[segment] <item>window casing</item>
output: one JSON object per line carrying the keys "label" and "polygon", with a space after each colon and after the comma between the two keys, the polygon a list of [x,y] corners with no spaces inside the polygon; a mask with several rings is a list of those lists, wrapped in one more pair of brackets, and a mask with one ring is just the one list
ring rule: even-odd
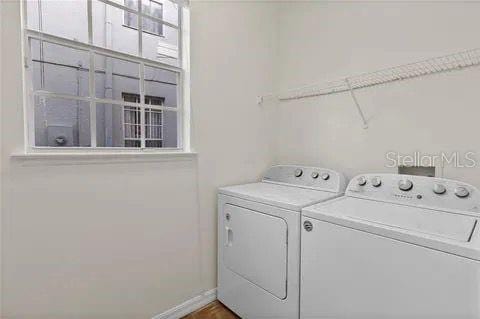
{"label": "window casing", "polygon": [[[62,34],[57,34],[41,19],[38,27],[33,27],[28,21],[28,4],[24,1],[26,69],[26,90],[28,102],[27,111],[28,140],[30,148],[56,148],[63,147],[97,149],[101,148],[144,149],[158,148],[169,149],[183,149],[183,114],[184,74],[182,54],[182,14],[184,9],[179,5],[175,24],[154,16],[151,11],[144,13],[146,0],[138,4],[136,9],[122,4],[117,0],[85,0],[87,22],[87,38],[70,38]],[[123,20],[126,11],[137,18],[138,27],[136,31],[136,53],[125,51],[96,41],[97,25],[93,23],[98,17],[96,9],[102,7],[120,12]],[[176,32],[177,54],[167,60],[157,52],[144,52],[148,48],[143,32],[144,21],[153,21]],[[121,80],[134,89],[128,91],[135,95],[134,99],[116,95],[125,89],[121,87],[115,87]],[[163,91],[167,92],[167,98],[160,97]],[[126,131],[134,126],[133,135]],[[58,83],[75,83],[70,86]],[[165,128],[167,117],[169,129]],[[171,136],[163,136],[165,131]],[[43,14],[40,10],[37,18]],[[37,0],[38,6],[43,3]],[[47,30],[41,27],[47,25]],[[62,76],[58,76],[60,69]]]}

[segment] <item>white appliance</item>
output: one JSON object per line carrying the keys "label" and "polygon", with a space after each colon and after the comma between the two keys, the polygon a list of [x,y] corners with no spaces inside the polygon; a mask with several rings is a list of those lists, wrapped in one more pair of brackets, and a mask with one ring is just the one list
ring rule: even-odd
{"label": "white appliance", "polygon": [[476,188],[465,183],[451,180],[418,176],[383,174],[358,176],[349,183],[345,196],[326,203],[305,208],[302,212],[301,288],[301,318],[410,319],[442,319],[480,319],[480,233],[478,222],[480,218],[480,195]]}
{"label": "white appliance", "polygon": [[261,182],[220,188],[218,198],[218,299],[224,304],[244,319],[271,318],[299,318],[300,213],[303,207],[334,198],[343,194],[346,184],[344,176],[332,170],[320,168],[292,166],[273,166],[266,173]]}

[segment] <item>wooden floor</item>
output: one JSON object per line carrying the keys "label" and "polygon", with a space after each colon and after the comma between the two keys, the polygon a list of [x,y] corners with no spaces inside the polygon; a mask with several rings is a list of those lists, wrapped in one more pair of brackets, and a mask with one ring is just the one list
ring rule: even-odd
{"label": "wooden floor", "polygon": [[189,314],[181,319],[241,319],[237,316],[222,304],[218,300],[211,303],[193,313]]}

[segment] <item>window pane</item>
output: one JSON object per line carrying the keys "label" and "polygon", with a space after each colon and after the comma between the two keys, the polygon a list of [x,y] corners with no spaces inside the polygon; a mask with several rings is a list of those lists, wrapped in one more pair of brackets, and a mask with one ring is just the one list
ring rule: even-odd
{"label": "window pane", "polygon": [[43,0],[29,0],[26,2],[27,10],[27,24],[28,28],[66,38],[83,42],[88,42],[88,30],[87,7],[87,1],[59,0],[53,0],[47,1]]}
{"label": "window pane", "polygon": [[48,42],[31,39],[31,51],[33,66],[33,84],[34,90],[44,90],[56,93],[73,95],[78,96],[89,96],[88,80],[89,74],[89,52],[78,50]]}
{"label": "window pane", "polygon": [[122,93],[128,92],[129,93],[140,94],[139,63],[129,62],[124,60],[97,54],[95,57],[95,83],[96,97],[108,99],[123,100]]}
{"label": "window pane", "polygon": [[143,32],[149,33],[156,36],[163,36],[164,31],[163,30],[163,25],[162,23],[151,19],[145,18],[143,20]]}
{"label": "window pane", "polygon": [[145,127],[146,147],[163,147],[163,112],[165,111],[160,110],[147,108],[145,111]]}
{"label": "window pane", "polygon": [[163,143],[162,147],[171,148],[178,148],[177,133],[177,111],[163,111],[163,128],[162,126],[163,132]]}
{"label": "window pane", "polygon": [[123,110],[124,119],[123,117],[124,143],[125,147],[141,147],[141,112],[140,107],[125,106]]}
{"label": "window pane", "polygon": [[[179,66],[178,57],[179,57],[178,46],[178,30],[163,24],[162,26],[158,22],[144,17],[143,22],[144,27],[152,32],[143,32],[143,56],[146,58],[171,65],[175,66]],[[159,30],[162,36],[154,35],[152,30]]]}
{"label": "window pane", "polygon": [[[123,20],[124,26],[125,26],[137,29],[138,27],[137,15],[131,12],[125,11],[124,12],[124,22]],[[135,0],[125,0],[125,1],[124,5],[138,12],[138,2]]]}
{"label": "window pane", "polygon": [[141,147],[141,131],[140,112],[138,107],[134,107],[108,104],[97,104],[96,109],[97,133],[97,147]]}
{"label": "window pane", "polygon": [[98,46],[117,51],[134,55],[138,55],[138,32],[136,29],[138,26],[138,16],[134,14],[98,1],[93,1],[92,4],[93,17],[92,15],[93,33],[93,43]]}
{"label": "window pane", "polygon": [[[177,107],[177,73],[170,71],[149,66],[145,66],[145,96],[155,96],[163,99],[164,103],[163,105],[170,107]],[[146,99],[145,104],[151,104],[146,97]]]}
{"label": "window pane", "polygon": [[142,10],[147,14],[154,17],[159,18],[171,24],[178,25],[178,5],[170,0],[143,0],[143,6]]}
{"label": "window pane", "polygon": [[34,118],[35,116],[35,146],[63,147],[82,146],[90,146],[90,110],[88,102],[57,98],[37,97],[35,99]]}
{"label": "window pane", "polygon": [[[75,49],[64,45],[28,38],[32,60],[28,69],[32,76],[32,85],[35,92],[34,103],[34,129],[36,146],[63,147],[91,147],[90,124],[90,112],[94,111],[96,119],[96,138],[98,147],[141,147],[143,143],[148,148],[176,148],[178,143],[178,112],[157,108],[162,106],[177,107],[179,73],[170,71],[160,67],[144,66],[144,84],[145,92],[144,101],[140,100],[140,62],[133,62],[127,57],[116,58],[114,53],[97,52],[94,46],[90,49]],[[179,6],[170,0],[110,0],[133,10],[132,12],[106,4],[98,0],[92,0],[93,45],[132,55],[139,55],[139,23],[138,8],[140,4],[143,14],[178,26]],[[81,42],[88,43],[87,0],[26,0],[28,28]],[[143,15],[142,26],[143,57],[179,67],[178,30]],[[100,99],[94,110],[90,109],[90,102],[78,101],[74,98],[90,96]],[[90,57],[94,59],[94,92],[89,92]],[[66,98],[46,97],[39,91],[43,91],[72,96]],[[135,105],[123,105],[127,102]]]}
{"label": "window pane", "polygon": [[146,14],[159,19],[163,19],[163,3],[153,0],[143,0],[142,3],[142,12]]}

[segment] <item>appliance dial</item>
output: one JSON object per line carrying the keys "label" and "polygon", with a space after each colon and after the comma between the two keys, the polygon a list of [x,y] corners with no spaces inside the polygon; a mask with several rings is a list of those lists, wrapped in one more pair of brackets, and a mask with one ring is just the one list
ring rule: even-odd
{"label": "appliance dial", "polygon": [[466,187],[460,186],[456,188],[454,192],[457,197],[462,198],[468,197],[470,193],[468,189]]}
{"label": "appliance dial", "polygon": [[303,170],[299,168],[295,170],[294,173],[295,177],[299,177],[302,176],[303,172]]}
{"label": "appliance dial", "polygon": [[363,176],[362,176],[358,178],[357,181],[358,185],[362,186],[366,185],[367,181],[365,177]]}
{"label": "appliance dial", "polygon": [[321,176],[322,179],[324,180],[328,180],[330,177],[331,176],[327,173],[323,173]]}
{"label": "appliance dial", "polygon": [[408,191],[412,189],[413,188],[413,184],[410,180],[407,179],[399,181],[398,186],[400,190],[404,191]]}
{"label": "appliance dial", "polygon": [[440,195],[445,193],[446,191],[446,187],[442,184],[434,184],[433,188],[433,192],[436,194]]}
{"label": "appliance dial", "polygon": [[313,179],[317,179],[319,177],[319,173],[317,172],[313,172],[312,171],[311,176]]}
{"label": "appliance dial", "polygon": [[374,187],[378,187],[381,186],[382,182],[380,178],[381,177],[375,177],[371,179],[371,183]]}

